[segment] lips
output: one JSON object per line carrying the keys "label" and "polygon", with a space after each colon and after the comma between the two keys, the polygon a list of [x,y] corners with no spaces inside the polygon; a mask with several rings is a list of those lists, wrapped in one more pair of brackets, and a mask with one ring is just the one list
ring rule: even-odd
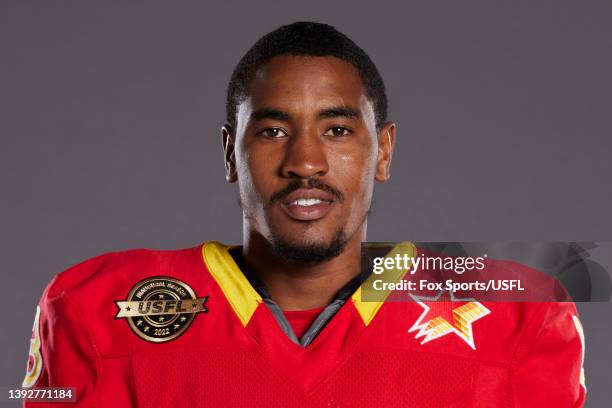
{"label": "lips", "polygon": [[313,221],[323,218],[330,210],[335,200],[334,195],[318,189],[312,189],[300,188],[287,195],[281,202],[281,207],[288,216],[293,219],[299,221]]}

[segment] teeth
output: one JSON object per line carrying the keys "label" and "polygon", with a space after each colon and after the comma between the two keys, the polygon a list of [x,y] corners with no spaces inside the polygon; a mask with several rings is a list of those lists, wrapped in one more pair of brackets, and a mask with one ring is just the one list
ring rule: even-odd
{"label": "teeth", "polygon": [[291,203],[292,205],[309,206],[316,205],[322,203],[323,201],[317,198],[312,198],[304,199],[306,198],[303,198],[295,200]]}

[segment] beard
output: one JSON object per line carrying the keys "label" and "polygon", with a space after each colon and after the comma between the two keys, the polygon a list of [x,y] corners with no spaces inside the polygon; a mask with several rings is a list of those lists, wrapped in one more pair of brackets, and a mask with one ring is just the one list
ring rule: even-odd
{"label": "beard", "polygon": [[278,235],[272,234],[269,241],[276,256],[291,263],[307,265],[308,264],[316,264],[330,260],[338,256],[343,252],[348,240],[343,229],[339,229],[333,237],[329,244],[315,243],[296,243]]}

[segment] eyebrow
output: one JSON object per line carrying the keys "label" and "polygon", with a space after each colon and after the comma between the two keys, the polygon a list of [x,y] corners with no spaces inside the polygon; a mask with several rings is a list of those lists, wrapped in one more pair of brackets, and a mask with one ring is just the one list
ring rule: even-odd
{"label": "eyebrow", "polygon": [[[337,106],[332,108],[324,109],[318,113],[318,117],[324,119],[343,117],[350,119],[357,119],[361,117],[359,110],[345,106]],[[261,108],[252,112],[249,118],[249,122],[253,122],[266,119],[285,121],[290,121],[290,115],[286,112],[273,108]]]}
{"label": "eyebrow", "polygon": [[290,115],[287,113],[277,109],[269,108],[262,108],[256,110],[252,112],[249,118],[249,122],[260,121],[258,120],[268,119],[285,121],[289,121]]}
{"label": "eyebrow", "polygon": [[321,111],[318,116],[326,119],[331,118],[344,117],[350,119],[357,119],[361,116],[359,111],[355,109],[349,107],[343,106],[337,106],[339,107],[334,107],[327,109]]}

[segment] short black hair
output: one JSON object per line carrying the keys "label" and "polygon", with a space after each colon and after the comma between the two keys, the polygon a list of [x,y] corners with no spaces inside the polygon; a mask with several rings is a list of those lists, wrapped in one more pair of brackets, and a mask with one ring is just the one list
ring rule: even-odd
{"label": "short black hair", "polygon": [[383,80],[375,65],[365,51],[345,35],[330,25],[312,22],[296,22],[291,24],[282,26],[260,38],[247,52],[241,59],[234,70],[230,80],[227,92],[226,111],[226,119],[229,125],[236,130],[236,121],[237,109],[247,96],[248,88],[255,73],[260,67],[274,57],[283,55],[326,56],[332,56],[343,60],[354,66],[358,71],[374,109],[376,126],[379,131],[387,119],[387,101],[385,88]]}

